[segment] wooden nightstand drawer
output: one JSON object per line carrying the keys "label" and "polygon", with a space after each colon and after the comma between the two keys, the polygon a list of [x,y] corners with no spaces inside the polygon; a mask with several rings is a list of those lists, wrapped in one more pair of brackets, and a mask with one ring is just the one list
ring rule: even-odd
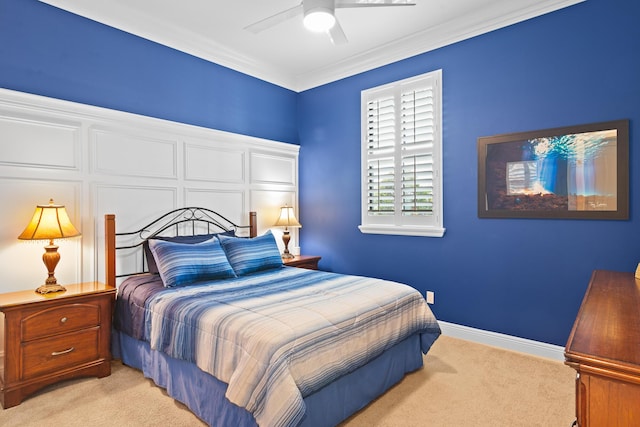
{"label": "wooden nightstand drawer", "polygon": [[0,342],[0,403],[4,409],[20,404],[25,397],[46,386],[62,380],[90,376],[104,377],[110,375],[111,370],[110,339],[112,311],[116,288],[99,282],[86,282],[77,284],[65,285],[67,291],[44,295],[29,290],[0,294],[0,337],[4,337]]}
{"label": "wooden nightstand drawer", "polygon": [[22,379],[26,379],[47,373],[57,371],[63,368],[69,368],[84,362],[98,359],[98,352],[99,326],[86,330],[34,341],[24,344],[22,350]]}
{"label": "wooden nightstand drawer", "polygon": [[318,263],[321,258],[320,256],[297,255],[293,258],[283,259],[283,264],[286,266],[315,270],[319,269],[318,268]]}
{"label": "wooden nightstand drawer", "polygon": [[94,326],[100,325],[100,306],[95,304],[69,304],[37,312],[24,318],[21,323],[22,334],[21,339],[23,342],[44,337],[61,334]]}

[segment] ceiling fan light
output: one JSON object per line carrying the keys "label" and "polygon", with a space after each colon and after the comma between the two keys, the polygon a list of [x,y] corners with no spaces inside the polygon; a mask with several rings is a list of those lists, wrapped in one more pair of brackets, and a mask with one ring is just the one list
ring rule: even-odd
{"label": "ceiling fan light", "polygon": [[336,21],[335,17],[330,9],[318,7],[310,10],[306,12],[303,21],[305,27],[309,30],[315,32],[324,32],[330,30],[334,26]]}

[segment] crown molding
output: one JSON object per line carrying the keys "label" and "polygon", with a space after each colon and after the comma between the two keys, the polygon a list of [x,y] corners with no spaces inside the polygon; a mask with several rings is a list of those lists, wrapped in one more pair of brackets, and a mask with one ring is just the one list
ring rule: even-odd
{"label": "crown molding", "polygon": [[434,27],[342,61],[335,62],[303,74],[295,75],[270,63],[255,59],[167,22],[154,21],[149,16],[127,10],[119,10],[117,4],[112,5],[105,23],[95,18],[86,3],[67,0],[38,0],[42,2],[169,47],[291,90],[300,92],[386,65],[530,19],[586,1],[587,0],[547,0],[538,2],[534,5],[513,12],[503,13],[492,10],[471,14]]}
{"label": "crown molding", "polygon": [[299,92],[367,71],[405,59],[487,33],[586,1],[587,0],[549,0],[515,12],[499,15],[492,14],[490,10],[485,13],[469,15],[465,18],[444,23],[402,39],[352,57],[347,60],[334,63],[308,73],[296,76],[296,85],[294,90]]}
{"label": "crown molding", "polygon": [[295,78],[285,70],[279,68],[270,63],[257,60],[213,41],[170,22],[154,20],[151,16],[139,13],[132,9],[123,9],[118,2],[109,6],[109,10],[100,16],[96,16],[94,7],[88,2],[82,2],[67,0],[39,0],[39,1],[105,25],[117,29],[205,60],[292,90],[295,86]]}

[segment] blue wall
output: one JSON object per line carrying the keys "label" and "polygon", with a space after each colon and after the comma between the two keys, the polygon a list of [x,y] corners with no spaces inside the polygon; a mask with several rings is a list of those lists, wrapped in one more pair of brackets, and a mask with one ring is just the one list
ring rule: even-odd
{"label": "blue wall", "polygon": [[[0,87],[260,137],[300,144],[300,213],[303,252],[322,255],[321,267],[334,271],[376,276],[406,282],[422,291],[436,291],[435,314],[442,320],[564,346],[593,268],[632,271],[640,259],[640,220],[634,215],[639,199],[635,166],[640,160],[637,134],[640,105],[640,4],[630,0],[590,0],[563,10],[299,94],[31,0],[0,0]],[[631,221],[521,220],[478,219],[476,212],[476,139],[482,136],[609,120],[628,118],[631,124]],[[444,222],[447,229],[444,239],[360,234],[357,228],[360,222],[360,90],[429,71],[443,69],[444,93]]]}
{"label": "blue wall", "polygon": [[253,136],[298,144],[296,109],[297,93],[283,88],[92,21],[66,12],[35,0],[0,0],[0,87],[196,125]]}
{"label": "blue wall", "polygon": [[[436,302],[432,309],[440,320],[564,346],[593,269],[634,270],[640,258],[640,219],[636,216],[640,189],[635,165],[639,164],[640,82],[640,4],[630,0],[589,0],[581,4],[302,93],[299,100],[301,211],[303,252],[324,255],[320,266],[333,271],[376,276],[406,282],[420,290],[435,290]],[[477,137],[619,119],[630,118],[631,148],[631,221],[496,219],[477,219]],[[360,90],[426,72],[436,69],[443,69],[443,129],[444,239],[361,234],[357,228],[360,222]]]}

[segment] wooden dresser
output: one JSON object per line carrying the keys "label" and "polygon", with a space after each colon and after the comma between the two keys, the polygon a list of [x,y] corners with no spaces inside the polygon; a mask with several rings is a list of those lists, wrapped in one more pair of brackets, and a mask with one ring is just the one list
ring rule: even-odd
{"label": "wooden dresser", "polygon": [[565,363],[577,370],[576,385],[576,409],[577,425],[581,427],[631,427],[640,426],[640,280],[636,280],[633,273],[605,271],[598,270],[594,272],[576,319],[565,349]]}
{"label": "wooden dresser", "polygon": [[5,409],[19,404],[27,396],[45,386],[62,380],[85,376],[103,377],[110,375],[110,339],[112,310],[116,289],[97,281],[72,285],[65,285],[67,291],[42,295],[31,290],[0,294],[0,336],[4,336],[0,344],[0,403]]}

